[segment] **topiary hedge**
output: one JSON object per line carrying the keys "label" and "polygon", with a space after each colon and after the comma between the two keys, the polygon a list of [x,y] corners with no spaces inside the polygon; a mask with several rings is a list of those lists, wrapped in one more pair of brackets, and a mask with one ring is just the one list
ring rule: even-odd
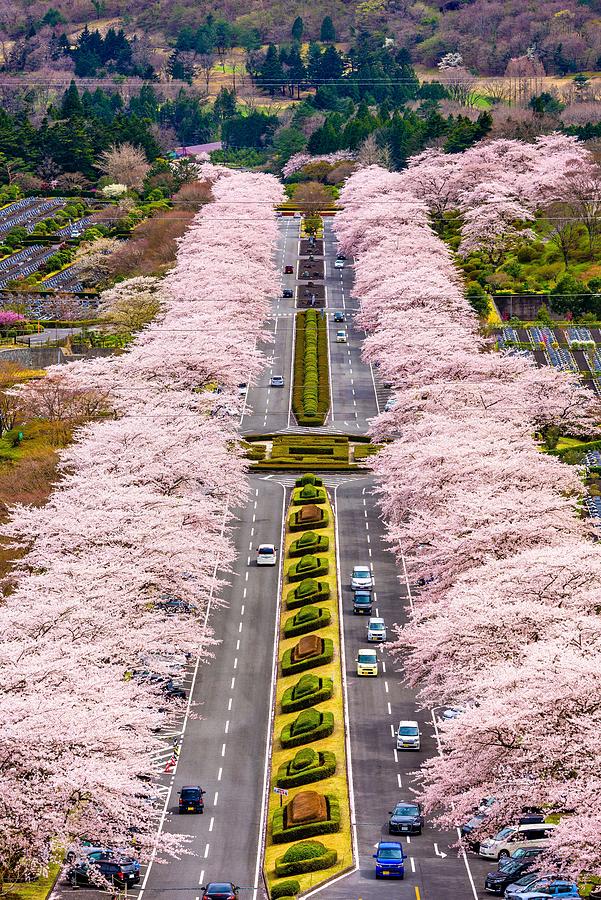
{"label": "topiary hedge", "polygon": [[294,898],[294,896],[300,892],[300,883],[296,880],[286,880],[273,885],[271,889],[271,900],[284,900],[289,897]]}
{"label": "topiary hedge", "polygon": [[295,685],[287,689],[282,696],[281,705],[282,713],[290,713],[311,707],[330,698],[333,692],[333,681],[329,678],[321,678],[314,675],[304,674]]}
{"label": "topiary hedge", "polygon": [[288,551],[288,557],[293,558],[307,554],[324,553],[328,551],[329,547],[329,539],[327,536],[319,535],[312,531],[306,531],[299,538],[292,542]]}
{"label": "topiary hedge", "polygon": [[309,522],[306,522],[301,519],[302,509],[292,511],[288,520],[288,528],[290,532],[320,529],[327,527],[329,523],[329,515],[327,509],[318,508],[322,514],[321,519]]}
{"label": "topiary hedge", "polygon": [[322,602],[328,600],[330,595],[330,586],[325,582],[321,582],[311,578],[307,578],[287,593],[286,604],[287,609],[293,609],[317,602]]}
{"label": "topiary hedge", "polygon": [[334,727],[334,718],[332,713],[328,711],[320,712],[314,709],[306,709],[299,713],[295,720],[282,728],[280,735],[281,746],[285,749],[291,748],[319,740],[332,734]]}
{"label": "topiary hedge", "polygon": [[297,562],[293,563],[288,567],[287,574],[289,582],[294,582],[327,574],[329,570],[329,563],[327,559],[322,557],[317,557],[310,554],[304,554]]}
{"label": "topiary hedge", "polygon": [[289,789],[302,786],[320,780],[331,777],[336,772],[337,762],[335,753],[329,751],[317,752],[310,748],[304,748],[297,752],[294,758],[280,765],[276,778],[276,783],[278,787]]}
{"label": "topiary hedge", "polygon": [[[272,842],[276,844],[299,840],[318,835],[335,833],[339,831],[341,818],[339,801],[334,794],[325,794],[328,817],[324,820],[315,822],[309,822],[287,828],[286,823],[287,804],[281,808],[276,808],[272,817]],[[298,874],[298,872],[289,872],[285,874]],[[280,874],[278,870],[276,865],[276,874]]]}
{"label": "topiary hedge", "polygon": [[275,869],[277,876],[282,877],[298,874],[302,874],[322,869],[329,868],[337,862],[337,851],[326,848],[321,842],[313,841],[303,841],[288,849],[284,855],[276,860]]}
{"label": "topiary hedge", "polygon": [[285,651],[282,658],[281,665],[282,675],[285,676],[294,674],[316,667],[324,665],[332,661],[334,653],[334,648],[333,641],[326,637],[323,642],[323,649],[321,653],[296,661],[292,661],[292,648]]}
{"label": "topiary hedge", "polygon": [[292,505],[301,505],[309,503],[325,503],[327,499],[325,488],[315,486],[311,484],[307,484],[299,489],[295,488],[293,492],[292,501]]}
{"label": "topiary hedge", "polygon": [[329,625],[331,618],[331,614],[328,609],[309,605],[303,607],[300,611],[286,620],[284,627],[284,637],[289,638],[299,636]]}
{"label": "topiary hedge", "polygon": [[295,346],[292,401],[293,410],[299,425],[323,425],[330,405],[329,386],[329,371],[327,329],[327,319],[312,308],[296,314]]}

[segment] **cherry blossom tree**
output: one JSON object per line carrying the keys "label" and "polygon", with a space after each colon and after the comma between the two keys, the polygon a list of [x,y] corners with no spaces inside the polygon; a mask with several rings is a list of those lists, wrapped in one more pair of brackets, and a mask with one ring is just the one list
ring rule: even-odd
{"label": "cherry blossom tree", "polygon": [[391,649],[426,705],[463,704],[467,709],[458,719],[440,727],[443,753],[423,766],[423,800],[441,824],[455,826],[469,817],[482,796],[494,796],[497,804],[481,829],[488,834],[534,803],[569,815],[551,842],[550,853],[570,875],[598,871],[601,864],[595,796],[600,784],[596,764],[599,755],[601,651],[598,605],[601,553],[578,509],[583,489],[578,471],[541,452],[534,436],[554,426],[594,434],[598,417],[593,397],[573,375],[535,367],[531,361],[493,351],[491,342],[480,335],[449,251],[429,227],[428,213],[440,218],[450,209],[459,209],[464,217],[464,241],[473,238],[468,228],[483,213],[491,229],[506,239],[516,219],[529,220],[537,205],[564,191],[566,180],[589,165],[586,151],[564,136],[552,135],[529,146],[516,141],[496,141],[474,147],[450,161],[431,151],[413,160],[405,173],[391,173],[373,166],[351,176],[344,187],[335,225],[342,247],[355,255],[355,294],[361,298],[359,320],[367,333],[363,354],[393,384],[397,405],[373,421],[373,435],[388,441],[373,463],[390,544],[413,583],[422,583],[407,624]]}
{"label": "cherry blossom tree", "polygon": [[[80,424],[71,445],[61,453],[60,480],[45,507],[15,507],[3,535],[24,552],[10,577],[10,592],[0,609],[2,652],[0,663],[0,814],[5,825],[0,836],[0,881],[38,874],[48,864],[54,844],[65,846],[87,835],[111,846],[136,846],[144,856],[154,846],[158,816],[154,755],[162,746],[158,733],[169,717],[160,686],[138,676],[139,669],[169,674],[172,662],[192,654],[208,659],[217,646],[209,623],[205,622],[209,598],[219,606],[225,578],[235,556],[230,527],[231,510],[246,499],[246,464],[237,448],[232,420],[213,415],[218,405],[217,382],[235,403],[235,384],[257,373],[264,362],[256,347],[278,278],[273,259],[277,230],[273,206],[282,200],[282,187],[272,176],[241,174],[203,164],[201,176],[211,183],[213,201],[202,208],[181,242],[177,263],[159,288],[160,315],[137,337],[128,354],[53,367],[42,381],[21,387],[16,397],[31,410],[59,415],[75,406]],[[187,853],[185,838],[165,834],[161,839],[162,852]],[[138,280],[120,285],[113,297],[157,287]],[[177,617],[164,607],[170,597],[185,602]]]}

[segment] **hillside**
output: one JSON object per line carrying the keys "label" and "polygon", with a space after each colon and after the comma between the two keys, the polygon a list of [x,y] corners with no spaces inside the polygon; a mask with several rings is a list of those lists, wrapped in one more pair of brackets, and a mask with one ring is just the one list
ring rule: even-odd
{"label": "hillside", "polygon": [[[155,2],[111,0],[56,0],[52,4],[22,0],[3,0],[0,4],[0,51],[27,36],[31,41],[31,28],[44,31],[46,43],[63,30],[73,35],[86,24],[92,29],[95,22],[122,25],[129,36],[135,34],[154,49],[164,50],[173,46],[182,29],[201,27],[208,15],[225,20],[239,32],[241,43],[281,43],[290,39],[292,24],[298,15],[304,22],[304,40],[319,39],[323,18],[330,15],[338,41],[352,41],[363,28],[393,38],[398,46],[409,48],[414,62],[432,68],[447,52],[460,52],[467,68],[480,75],[504,75],[510,59],[523,56],[533,46],[546,74],[562,74],[601,69],[601,0],[537,0],[527,5],[517,0],[448,0],[432,4],[407,0],[364,0],[358,3],[339,0],[318,0],[309,6],[300,0],[285,5],[279,0],[231,0],[221,3],[161,0]],[[44,63],[53,55],[39,51]],[[23,64],[26,69],[38,68],[38,64]]]}

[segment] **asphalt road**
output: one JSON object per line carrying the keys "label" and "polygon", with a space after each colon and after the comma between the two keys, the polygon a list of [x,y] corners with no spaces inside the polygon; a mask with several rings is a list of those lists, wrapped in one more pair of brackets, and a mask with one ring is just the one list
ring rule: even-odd
{"label": "asphalt road", "polygon": [[[142,887],[132,894],[149,899],[199,900],[200,886],[210,880],[232,880],[241,886],[240,900],[265,898],[260,871],[260,837],[264,824],[265,769],[279,568],[258,568],[254,563],[254,549],[259,542],[280,542],[285,491],[294,482],[294,475],[251,476],[250,501],[238,512],[235,538],[239,556],[225,593],[226,606],[216,607],[209,619],[215,638],[221,642],[213,660],[197,665],[196,673],[190,675],[191,705],[185,721],[175,722],[172,736],[182,741],[175,773],[162,776],[165,795],[163,830],[191,835],[190,854],[169,862],[154,860],[143,871]],[[358,648],[366,645],[366,618],[352,614],[349,574],[353,563],[372,564],[376,583],[376,608],[389,627],[404,620],[408,586],[400,582],[392,554],[386,549],[370,476],[330,475],[325,479],[334,503],[338,523],[350,740],[358,859],[355,870],[315,892],[329,900],[390,900],[397,897],[418,900],[467,900],[485,896],[479,889],[490,865],[471,856],[467,859],[450,846],[457,836],[433,831],[427,823],[422,836],[402,839],[408,856],[405,881],[375,881],[372,855],[376,842],[385,836],[388,812],[396,801],[412,797],[413,773],[424,759],[438,752],[431,711],[417,711],[413,692],[407,689],[383,650],[379,678],[357,678],[354,662]],[[328,222],[325,235],[325,286],[330,338],[343,326],[348,333],[348,344],[330,343],[333,408],[323,431],[364,432],[385,401],[387,393],[360,358],[361,332],[353,323],[357,304],[351,297],[352,268],[334,269],[336,245]],[[268,324],[274,340],[263,347],[270,363],[256,385],[250,385],[240,427],[243,433],[296,429],[290,410],[291,372],[295,299],[273,301],[273,318]],[[282,276],[284,287],[294,287],[299,243],[299,220],[281,220],[278,264],[294,266],[294,276]],[[396,752],[393,731],[400,718],[419,719],[423,746],[419,753]],[[177,814],[177,790],[185,783],[199,783],[206,791],[203,816],[184,816]],[[342,309],[348,317],[344,326],[331,322],[333,309]],[[269,388],[271,374],[284,374],[285,388]],[[167,741],[164,757],[157,761],[162,766],[171,754]],[[62,885],[56,895],[72,892]]]}

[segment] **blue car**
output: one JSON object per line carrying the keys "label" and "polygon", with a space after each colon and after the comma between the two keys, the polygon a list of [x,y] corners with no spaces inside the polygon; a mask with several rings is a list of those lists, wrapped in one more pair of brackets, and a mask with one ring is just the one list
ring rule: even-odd
{"label": "blue car", "polygon": [[405,855],[403,851],[402,846],[399,842],[379,842],[377,846],[377,852],[373,855],[376,861],[375,872],[376,878],[385,877],[391,877],[404,878],[404,863]]}

